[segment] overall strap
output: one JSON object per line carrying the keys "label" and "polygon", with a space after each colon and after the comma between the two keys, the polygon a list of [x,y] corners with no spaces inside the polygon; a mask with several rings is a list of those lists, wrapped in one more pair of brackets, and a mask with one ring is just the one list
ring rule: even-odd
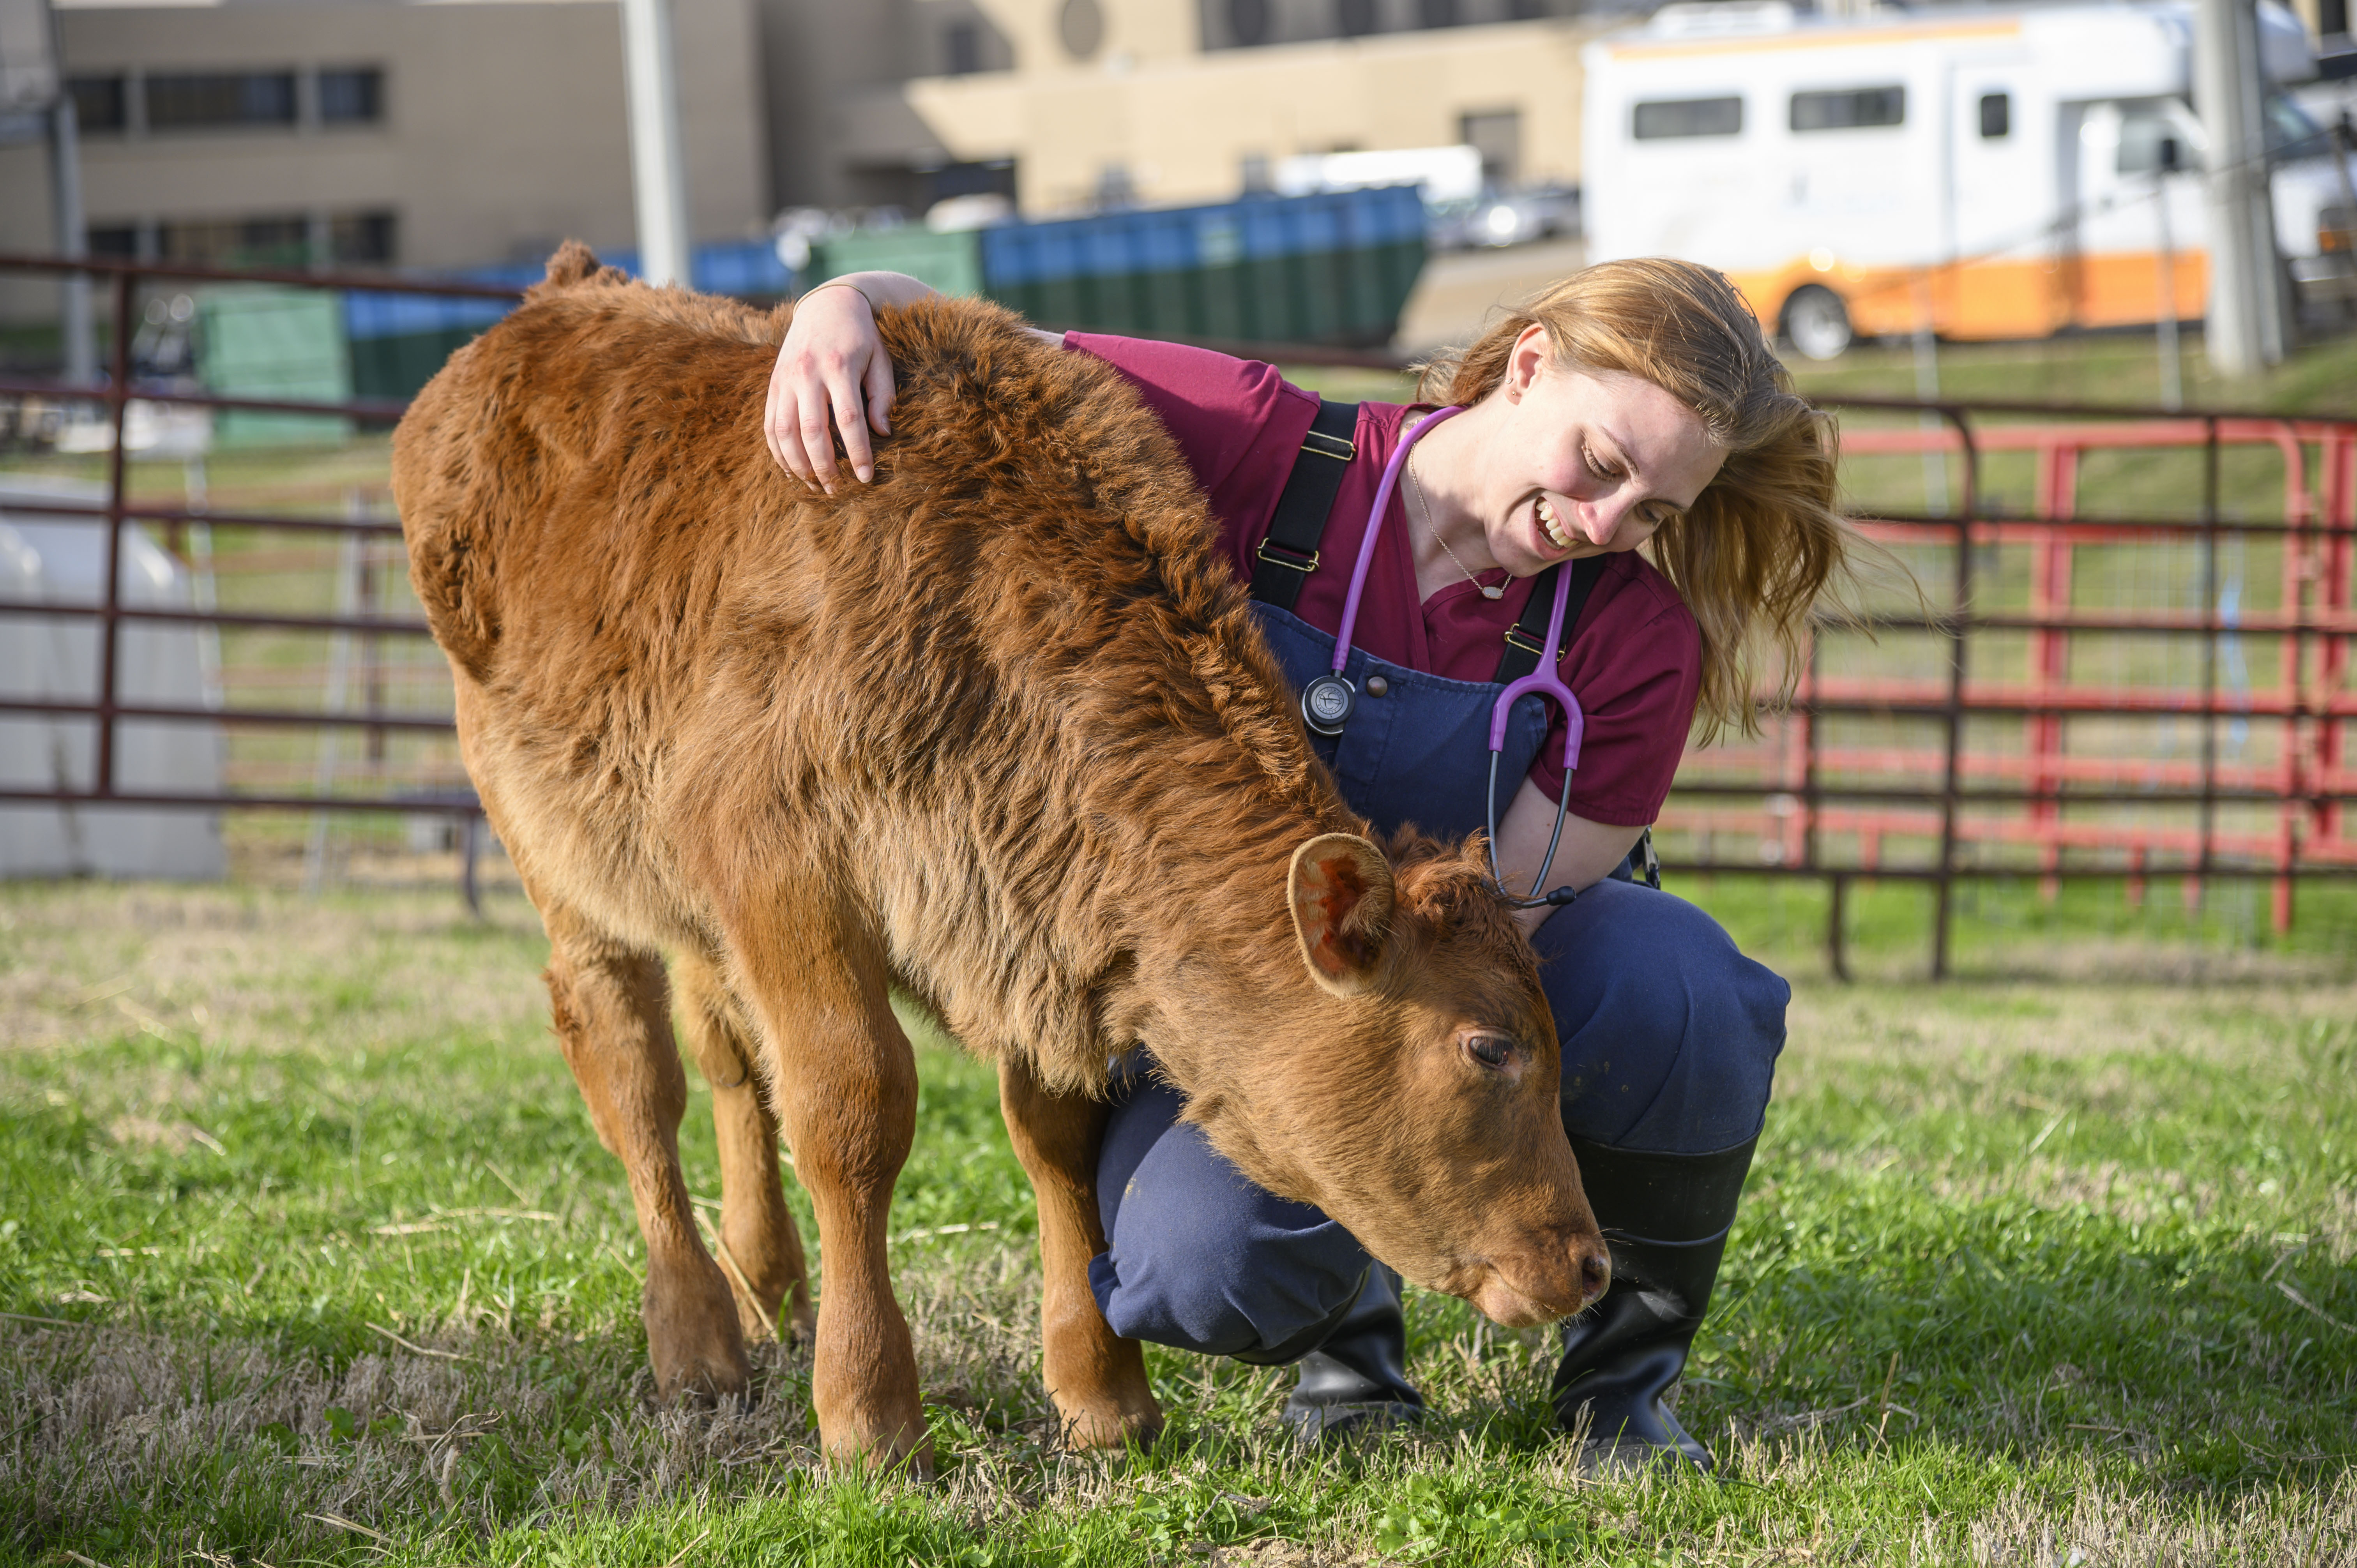
{"label": "overall strap", "polygon": [[[1506,646],[1494,678],[1497,683],[1508,684],[1535,671],[1542,654],[1552,609],[1556,574],[1564,569],[1561,564],[1538,575],[1520,621],[1503,634]],[[1567,650],[1585,604],[1603,571],[1608,557],[1597,553],[1571,564],[1572,577],[1567,596],[1558,659]]]}
{"label": "overall strap", "polygon": [[1360,405],[1323,400],[1297,456],[1272,518],[1268,532],[1259,547],[1249,592],[1254,599],[1290,611],[1296,602],[1304,578],[1318,565],[1320,542],[1348,464],[1356,455],[1354,436]]}

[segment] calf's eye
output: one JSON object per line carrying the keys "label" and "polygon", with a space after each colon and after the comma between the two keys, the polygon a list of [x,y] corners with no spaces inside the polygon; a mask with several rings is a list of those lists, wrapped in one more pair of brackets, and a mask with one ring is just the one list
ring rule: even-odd
{"label": "calf's eye", "polygon": [[1480,1065],[1493,1069],[1505,1068],[1512,1053],[1512,1043],[1505,1038],[1494,1036],[1476,1035],[1468,1037],[1465,1047],[1469,1055]]}

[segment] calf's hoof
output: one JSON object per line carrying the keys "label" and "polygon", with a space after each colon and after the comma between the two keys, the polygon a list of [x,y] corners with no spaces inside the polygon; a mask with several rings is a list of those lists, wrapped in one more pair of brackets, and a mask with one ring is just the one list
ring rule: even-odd
{"label": "calf's hoof", "polygon": [[651,1268],[642,1313],[660,1398],[667,1402],[681,1397],[714,1401],[743,1395],[749,1389],[751,1370],[733,1293],[717,1266],[706,1261],[701,1270],[683,1269],[663,1274]]}
{"label": "calf's hoof", "polygon": [[1075,1451],[1118,1451],[1134,1448],[1142,1451],[1151,1447],[1164,1430],[1164,1418],[1159,1409],[1149,1405],[1147,1409],[1125,1411],[1109,1406],[1062,1412],[1065,1444]]}
{"label": "calf's hoof", "polygon": [[936,1475],[934,1449],[920,1422],[913,1432],[902,1427],[890,1434],[865,1440],[849,1437],[826,1439],[825,1446],[830,1464],[845,1470],[866,1470],[902,1474],[917,1481],[931,1482]]}

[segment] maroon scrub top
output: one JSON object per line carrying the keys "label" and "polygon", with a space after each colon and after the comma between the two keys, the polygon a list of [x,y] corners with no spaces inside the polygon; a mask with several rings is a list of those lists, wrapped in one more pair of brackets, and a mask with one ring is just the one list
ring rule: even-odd
{"label": "maroon scrub top", "polygon": [[[1701,670],[1701,637],[1692,614],[1670,583],[1637,552],[1611,553],[1568,642],[1558,670],[1581,703],[1587,720],[1578,768],[1566,795],[1561,765],[1564,721],[1559,712],[1529,776],[1548,795],[1587,821],[1633,828],[1653,822],[1669,790],[1693,721]],[[1317,394],[1286,382],[1272,366],[1181,345],[1071,331],[1064,344],[1106,360],[1132,381],[1165,423],[1202,488],[1220,528],[1215,552],[1244,581],[1318,403]],[[1393,663],[1459,681],[1494,681],[1505,631],[1518,621],[1536,578],[1512,579],[1499,568],[1480,580],[1508,583],[1502,598],[1489,601],[1472,582],[1458,582],[1418,601],[1404,497],[1395,489],[1381,528],[1353,633],[1354,644]],[[1305,580],[1293,613],[1322,631],[1338,634],[1348,585],[1383,469],[1395,449],[1407,407],[1367,402],[1360,406],[1356,456],[1348,467],[1321,544],[1323,564]]]}

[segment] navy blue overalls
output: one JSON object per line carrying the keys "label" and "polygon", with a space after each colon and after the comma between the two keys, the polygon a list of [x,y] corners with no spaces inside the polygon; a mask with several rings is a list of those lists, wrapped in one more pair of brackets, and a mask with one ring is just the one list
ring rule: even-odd
{"label": "navy blue overalls", "polygon": [[[1718,924],[1689,903],[1632,881],[1626,865],[1544,921],[1533,940],[1562,1047],[1562,1109],[1568,1132],[1606,1146],[1697,1155],[1743,1143],[1761,1128],[1791,992],[1781,978],[1742,955]],[[1110,1326],[1121,1336],[1272,1365],[1311,1352],[1357,1297],[1372,1260],[1353,1236],[1317,1208],[1259,1189],[1212,1149],[1199,1129],[1179,1122],[1180,1096],[1136,1059],[1125,1062],[1100,1157],[1097,1189],[1108,1250],[1091,1262],[1091,1284]],[[1484,826],[1490,724],[1501,684],[1450,680],[1389,662],[1353,647],[1343,671],[1361,696],[1340,736],[1310,736],[1350,804],[1385,833],[1410,821],[1436,835],[1459,836]],[[1256,601],[1261,627],[1297,690],[1329,671],[1338,640],[1279,607]],[[1551,722],[1543,698],[1528,694],[1513,709],[1497,773],[1509,798],[1534,762]]]}

